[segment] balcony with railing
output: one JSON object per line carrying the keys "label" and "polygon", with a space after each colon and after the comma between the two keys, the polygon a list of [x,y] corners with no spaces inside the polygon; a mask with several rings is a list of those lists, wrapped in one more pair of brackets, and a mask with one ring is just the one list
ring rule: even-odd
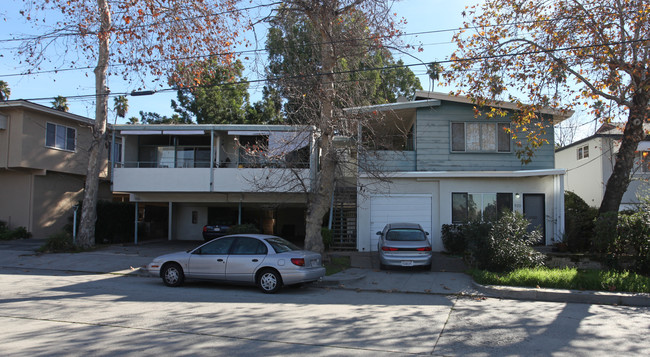
{"label": "balcony with railing", "polygon": [[120,155],[114,154],[112,179],[114,191],[125,192],[258,192],[262,190],[277,192],[297,192],[297,186],[287,182],[292,179],[308,183],[310,176],[310,145],[295,145],[286,150],[280,150],[268,144],[268,138],[263,142],[253,140],[249,137],[243,138],[233,135],[222,135],[216,140],[205,135],[192,138],[184,137],[180,140],[170,138],[132,135],[121,139],[116,147],[122,148]]}

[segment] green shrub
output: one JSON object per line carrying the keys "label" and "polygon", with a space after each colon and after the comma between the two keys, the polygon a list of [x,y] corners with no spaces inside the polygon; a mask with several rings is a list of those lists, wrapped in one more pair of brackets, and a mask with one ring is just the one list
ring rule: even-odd
{"label": "green shrub", "polygon": [[608,254],[610,249],[613,247],[617,237],[617,228],[618,212],[607,212],[600,215],[594,220],[595,224],[592,246],[592,250],[597,253]]}
{"label": "green shrub", "polygon": [[569,250],[575,252],[583,252],[591,249],[591,240],[594,230],[594,220],[598,215],[598,211],[595,207],[590,207],[585,201],[573,192],[565,192],[565,239],[564,241],[567,245]]}
{"label": "green shrub", "polygon": [[468,226],[475,230],[475,234],[468,235],[468,257],[469,263],[475,265],[480,269],[497,272],[510,271],[518,268],[542,266],[544,258],[543,254],[537,252],[530,247],[540,241],[542,237],[538,229],[529,233],[527,229],[529,222],[519,213],[508,212],[503,214],[501,218],[495,223],[487,235],[479,234],[485,227],[481,225]]}
{"label": "green shrub", "polygon": [[618,270],[629,269],[642,274],[650,274],[650,212],[641,209],[635,212],[609,212],[601,215],[595,221],[594,251],[601,255],[603,261],[608,268]]}
{"label": "green shrub", "polygon": [[333,241],[333,234],[332,230],[325,227],[322,227],[321,232],[321,234],[324,246],[327,251],[331,245]]}
{"label": "green shrub", "polygon": [[465,237],[465,235],[462,229],[463,225],[455,224],[444,224],[442,226],[441,233],[442,241],[446,251],[452,254],[460,255],[464,253],[467,247],[467,243]]}
{"label": "green shrub", "polygon": [[251,224],[240,224],[242,225],[237,225],[231,226],[228,232],[228,234],[256,234],[260,233],[260,231],[255,225]]}
{"label": "green shrub", "polygon": [[66,232],[62,231],[49,236],[44,245],[39,248],[39,252],[49,252],[53,253],[60,252],[71,252],[77,251],[77,248],[74,246],[72,236]]}
{"label": "green shrub", "polygon": [[29,233],[25,227],[17,227],[16,229],[10,230],[7,226],[5,222],[0,222],[0,240],[8,240],[28,238],[32,235]]}
{"label": "green shrub", "polygon": [[441,230],[443,243],[447,251],[452,254],[463,254],[467,252],[468,246],[468,242],[476,242],[489,235],[489,233],[493,225],[489,222],[474,221],[460,224],[443,225]]}

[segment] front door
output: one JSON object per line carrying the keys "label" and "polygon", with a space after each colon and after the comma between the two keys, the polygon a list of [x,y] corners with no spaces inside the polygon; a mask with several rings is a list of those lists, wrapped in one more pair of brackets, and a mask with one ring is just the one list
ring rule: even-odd
{"label": "front door", "polygon": [[542,234],[542,239],[537,244],[543,245],[545,241],[545,194],[524,194],[523,196],[524,216],[530,223],[527,230],[530,232],[536,229],[540,230]]}

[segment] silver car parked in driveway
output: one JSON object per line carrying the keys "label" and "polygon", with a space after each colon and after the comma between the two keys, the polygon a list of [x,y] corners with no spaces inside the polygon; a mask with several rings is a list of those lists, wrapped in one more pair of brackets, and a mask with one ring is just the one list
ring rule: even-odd
{"label": "silver car parked in driveway", "polygon": [[378,249],[381,269],[385,269],[389,266],[401,266],[405,267],[420,266],[431,269],[432,260],[432,248],[428,238],[429,233],[424,231],[422,227],[418,224],[412,223],[388,223],[381,232],[375,233],[380,236],[378,243]]}
{"label": "silver car parked in driveway", "polygon": [[251,234],[226,236],[215,239],[186,252],[179,252],[156,257],[147,267],[149,273],[160,276],[165,284],[173,287],[182,285],[185,279],[211,280],[256,285],[265,293],[275,293],[284,285],[288,285],[318,281],[326,274],[323,265],[320,253],[303,250],[283,238],[269,235]]}

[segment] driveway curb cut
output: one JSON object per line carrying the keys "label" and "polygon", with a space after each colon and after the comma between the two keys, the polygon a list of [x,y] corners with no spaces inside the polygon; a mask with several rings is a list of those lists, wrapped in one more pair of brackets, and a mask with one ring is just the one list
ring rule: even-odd
{"label": "driveway curb cut", "polygon": [[640,293],[630,293],[610,292],[550,289],[526,288],[505,286],[485,285],[473,282],[474,287],[488,296],[508,299],[576,303],[615,305],[637,306],[646,307],[650,306],[650,294]]}

